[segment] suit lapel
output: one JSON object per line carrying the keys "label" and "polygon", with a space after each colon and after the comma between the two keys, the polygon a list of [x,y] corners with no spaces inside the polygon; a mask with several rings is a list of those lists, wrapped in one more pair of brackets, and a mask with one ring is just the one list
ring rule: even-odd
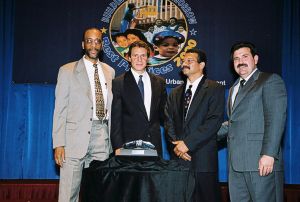
{"label": "suit lapel", "polygon": [[159,98],[159,94],[161,91],[161,89],[159,89],[159,85],[157,79],[152,74],[148,73],[149,77],[150,77],[151,85],[151,89],[152,93],[151,100],[150,115],[150,119],[149,120],[153,119],[152,118],[152,116],[156,108],[159,101],[158,98]]}
{"label": "suit lapel", "polygon": [[105,86],[109,89],[111,89],[111,84],[112,86],[111,80],[112,82],[112,76],[109,70],[104,63],[100,62],[101,64],[102,69],[105,79],[106,85],[108,86]]}
{"label": "suit lapel", "polygon": [[181,85],[178,89],[176,93],[176,102],[177,106],[173,106],[178,110],[178,116],[181,117],[182,123],[184,120],[184,97],[186,85],[186,81],[185,83]]}
{"label": "suit lapel", "polygon": [[260,73],[257,69],[256,71],[249,79],[246,83],[242,90],[239,92],[235,99],[235,100],[234,104],[232,108],[232,113],[236,108],[249,92],[255,85],[257,80]]}
{"label": "suit lapel", "polygon": [[[112,89],[112,75],[108,67],[107,68],[107,64],[100,62],[101,64],[102,70],[105,78],[106,86],[107,89]],[[110,113],[111,104],[112,100],[112,94],[111,90],[107,90],[107,108]]]}
{"label": "suit lapel", "polygon": [[227,101],[227,116],[229,117],[231,115],[232,111],[232,106],[233,108],[232,103],[233,105],[232,100],[232,96],[234,88],[237,84],[239,81],[239,79],[237,79],[234,83],[232,87],[231,87],[229,91],[229,95]]}
{"label": "suit lapel", "polygon": [[92,102],[92,95],[91,88],[89,80],[86,69],[84,64],[83,59],[80,59],[75,66],[74,70],[75,76],[76,77],[78,82],[79,82],[81,87],[83,88],[84,92],[87,92],[87,95],[91,102]]}
{"label": "suit lapel", "polygon": [[195,94],[189,108],[185,122],[186,125],[190,120],[193,115],[197,110],[197,109],[201,102],[206,91],[205,89],[208,87],[208,82],[207,84],[206,79],[207,78],[203,77],[198,85],[197,90],[196,88]]}
{"label": "suit lapel", "polygon": [[147,114],[141,94],[138,88],[137,84],[133,75],[131,71],[129,69],[129,71],[125,73],[124,88],[125,86],[126,95],[128,92],[128,98],[126,99],[131,99],[135,101],[133,102],[137,104],[137,108],[142,111],[142,112],[147,119],[148,121],[148,117]]}

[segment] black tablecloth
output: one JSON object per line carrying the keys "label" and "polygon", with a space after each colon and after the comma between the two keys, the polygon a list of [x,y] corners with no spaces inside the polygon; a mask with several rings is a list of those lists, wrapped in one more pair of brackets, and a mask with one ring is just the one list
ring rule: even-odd
{"label": "black tablecloth", "polygon": [[195,183],[193,173],[186,168],[181,166],[175,161],[167,161],[160,159],[153,161],[138,161],[126,159],[122,159],[115,157],[103,162],[93,161],[89,168],[84,169],[82,181],[82,201],[87,202],[159,202],[187,202],[191,201]]}

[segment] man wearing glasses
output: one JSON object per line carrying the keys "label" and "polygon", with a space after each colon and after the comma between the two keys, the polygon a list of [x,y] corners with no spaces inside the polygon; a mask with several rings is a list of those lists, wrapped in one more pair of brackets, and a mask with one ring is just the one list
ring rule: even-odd
{"label": "man wearing glasses", "polygon": [[60,168],[59,201],[62,202],[70,201],[74,202],[78,201],[81,180],[83,167],[89,167],[90,162],[93,160],[103,161],[107,159],[112,151],[109,137],[110,113],[112,99],[111,84],[115,74],[115,70],[106,64],[99,61],[99,54],[102,49],[102,34],[100,30],[96,28],[89,28],[84,33],[82,43],[82,47],[85,53],[83,57],[78,61],[67,64],[61,67],[59,71],[55,93],[55,107],[53,119],[53,138],[54,158],[56,163]]}
{"label": "man wearing glasses", "polygon": [[150,53],[150,49],[145,42],[138,41],[131,44],[128,54],[132,69],[113,80],[112,93],[113,91],[112,116],[111,135],[112,145],[116,155],[119,154],[123,144],[132,141],[141,139],[142,140],[151,142],[155,147],[155,148],[160,156],[162,153],[161,136],[160,125],[163,125],[164,118],[164,109],[166,98],[165,79],[147,72],[147,63]]}
{"label": "man wearing glasses", "polygon": [[205,53],[195,48],[186,51],[182,65],[182,72],[186,77],[186,81],[181,85],[172,90],[168,98],[165,110],[166,118],[166,123],[165,125],[167,138],[170,144],[170,151],[171,159],[177,159],[181,164],[190,168],[195,174],[195,184],[194,201],[209,202],[213,202],[220,201],[220,190],[218,182],[218,165],[217,132],[222,123],[224,107],[224,89],[221,85],[214,81],[207,79],[203,72],[207,62]]}

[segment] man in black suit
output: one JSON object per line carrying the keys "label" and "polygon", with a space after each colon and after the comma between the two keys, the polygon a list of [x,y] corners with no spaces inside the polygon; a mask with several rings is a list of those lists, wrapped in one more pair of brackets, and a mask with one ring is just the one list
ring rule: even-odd
{"label": "man in black suit", "polygon": [[165,80],[162,78],[149,73],[146,71],[147,63],[150,53],[150,49],[147,44],[141,41],[132,43],[128,51],[129,56],[129,60],[132,66],[130,70],[113,80],[112,93],[113,91],[111,135],[112,145],[116,155],[118,155],[123,144],[127,142],[140,139],[151,142],[155,147],[155,148],[160,156],[162,153],[161,134],[160,125],[163,125],[164,109],[167,96],[165,86]]}
{"label": "man in black suit", "polygon": [[194,201],[209,202],[220,201],[220,190],[218,182],[218,175],[217,136],[216,134],[222,123],[224,110],[224,89],[221,85],[214,81],[206,79],[203,71],[206,64],[206,56],[204,52],[195,48],[186,51],[182,66],[182,72],[187,78],[186,82],[172,90],[168,98],[166,108],[165,107],[167,137],[172,147],[171,156],[172,159],[178,159],[180,163],[189,167],[195,174],[196,185],[194,195]]}

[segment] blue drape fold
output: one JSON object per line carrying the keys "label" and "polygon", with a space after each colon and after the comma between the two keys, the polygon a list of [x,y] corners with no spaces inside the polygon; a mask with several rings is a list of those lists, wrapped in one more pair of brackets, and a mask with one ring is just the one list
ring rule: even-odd
{"label": "blue drape fold", "polygon": [[288,114],[286,126],[286,132],[284,142],[284,149],[285,171],[285,182],[291,184],[300,184],[300,164],[299,159],[300,151],[299,147],[300,139],[300,110],[299,106],[300,100],[300,92],[299,94],[300,80],[299,78],[300,74],[300,6],[300,0],[288,0],[284,2],[283,28],[282,53],[282,74],[286,84],[288,95]]}

